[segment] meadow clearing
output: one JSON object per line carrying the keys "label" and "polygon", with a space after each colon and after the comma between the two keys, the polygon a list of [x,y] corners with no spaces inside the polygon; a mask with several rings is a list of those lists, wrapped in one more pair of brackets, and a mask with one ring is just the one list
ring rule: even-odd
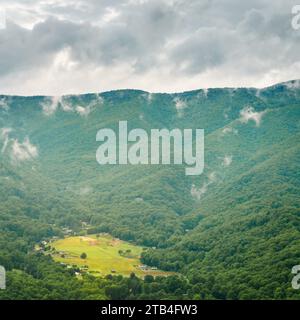
{"label": "meadow clearing", "polygon": [[[89,272],[97,276],[104,276],[110,274],[120,274],[128,277],[133,272],[140,277],[144,277],[145,275],[162,276],[170,275],[171,273],[158,270],[154,270],[149,267],[143,266],[140,260],[140,256],[143,250],[142,247],[126,242],[106,234],[99,235],[77,236],[68,237],[52,242],[50,246],[56,250],[52,255],[55,261],[61,262],[70,265],[75,265],[82,269],[86,265]],[[86,253],[86,257],[82,258],[82,253]]]}

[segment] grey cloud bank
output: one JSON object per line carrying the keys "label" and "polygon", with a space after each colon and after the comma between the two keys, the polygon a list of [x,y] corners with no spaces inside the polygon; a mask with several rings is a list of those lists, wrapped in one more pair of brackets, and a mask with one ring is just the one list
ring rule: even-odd
{"label": "grey cloud bank", "polygon": [[282,1],[253,0],[245,2],[236,0],[218,1],[185,1],[181,0],[147,1],[93,1],[54,0],[34,1],[0,0],[0,9],[6,12],[6,27],[0,30],[0,93],[30,95],[35,94],[56,95],[89,92],[97,92],[122,88],[135,88],[155,92],[170,92],[220,86],[250,86],[261,87],[287,80],[300,78],[300,31],[292,28],[292,11],[295,1]]}

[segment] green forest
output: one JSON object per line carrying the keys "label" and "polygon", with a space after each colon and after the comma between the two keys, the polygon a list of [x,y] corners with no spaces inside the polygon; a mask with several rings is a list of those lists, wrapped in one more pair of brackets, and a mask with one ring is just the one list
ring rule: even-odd
{"label": "green forest", "polygon": [[[263,89],[247,88],[232,88],[201,90],[170,94],[152,94],[137,90],[123,90],[94,94],[64,96],[59,98],[39,96],[30,97],[12,96],[0,96],[0,262],[7,272],[6,290],[0,290],[0,299],[197,299],[299,299],[300,292],[292,288],[292,266],[300,264],[300,91],[299,81],[291,81]],[[186,176],[184,165],[99,165],[96,160],[96,132],[102,128],[116,129],[121,120],[127,120],[129,129],[142,128],[148,132],[153,128],[205,129],[205,166],[203,174],[198,176]],[[111,274],[97,278],[88,273],[80,278],[76,277],[76,268],[69,268],[57,262],[50,256],[36,251],[35,246],[45,240],[64,237],[66,233],[73,235],[105,233],[146,248],[142,253],[141,263],[175,273],[166,277],[148,275],[143,279],[133,273],[128,277]]]}

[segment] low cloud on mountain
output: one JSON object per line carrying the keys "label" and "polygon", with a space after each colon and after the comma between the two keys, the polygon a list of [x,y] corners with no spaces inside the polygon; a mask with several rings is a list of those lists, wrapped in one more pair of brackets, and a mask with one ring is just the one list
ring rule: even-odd
{"label": "low cloud on mountain", "polygon": [[247,123],[251,120],[255,122],[256,126],[259,126],[261,122],[263,115],[267,112],[265,111],[260,111],[262,112],[255,111],[253,107],[248,107],[250,106],[246,107],[240,112],[240,121],[243,123]]}
{"label": "low cloud on mountain", "polygon": [[10,134],[13,130],[12,128],[2,128],[0,132],[0,139],[2,140],[2,144],[1,153],[3,154],[7,152],[9,155],[12,161],[15,163],[22,161],[29,160],[36,158],[38,155],[38,150],[37,146],[33,145],[28,137],[25,138],[23,142],[21,142],[17,139],[12,138],[11,139]]}
{"label": "low cloud on mountain", "polygon": [[28,137],[26,137],[24,141],[22,143],[17,140],[18,139],[13,139],[11,156],[13,161],[20,161],[29,160],[34,158],[38,156],[38,151],[37,147],[32,144],[31,143]]}

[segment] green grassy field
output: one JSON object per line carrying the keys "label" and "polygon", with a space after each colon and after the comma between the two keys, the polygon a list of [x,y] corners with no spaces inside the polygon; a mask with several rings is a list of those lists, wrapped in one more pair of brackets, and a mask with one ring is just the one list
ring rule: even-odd
{"label": "green grassy field", "polygon": [[[76,265],[79,267],[88,266],[88,271],[97,276],[104,276],[108,274],[120,274],[127,276],[133,272],[138,276],[142,277],[148,274],[155,276],[165,276],[170,274],[170,273],[158,270],[143,270],[139,267],[142,263],[140,261],[140,255],[143,250],[143,248],[121,240],[114,238],[109,235],[101,235],[97,237],[96,235],[89,235],[87,236],[83,236],[69,237],[52,242],[51,245],[56,251],[53,255],[54,260],[65,263],[69,265]],[[82,253],[86,253],[87,258],[83,259],[80,257]],[[120,249],[124,253],[120,254]]]}

